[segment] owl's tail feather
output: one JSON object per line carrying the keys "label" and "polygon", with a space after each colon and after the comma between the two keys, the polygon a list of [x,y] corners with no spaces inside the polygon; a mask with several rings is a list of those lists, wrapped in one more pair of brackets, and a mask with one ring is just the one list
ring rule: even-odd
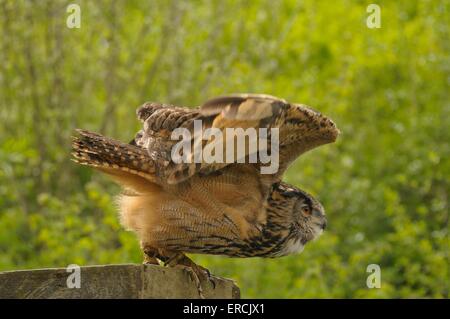
{"label": "owl's tail feather", "polygon": [[131,176],[138,176],[152,182],[157,182],[155,171],[156,167],[155,163],[145,150],[134,145],[124,143],[115,140],[87,130],[77,129],[78,136],[73,137],[72,148],[73,160],[80,164],[90,166],[115,177],[121,181],[124,180],[129,181]]}

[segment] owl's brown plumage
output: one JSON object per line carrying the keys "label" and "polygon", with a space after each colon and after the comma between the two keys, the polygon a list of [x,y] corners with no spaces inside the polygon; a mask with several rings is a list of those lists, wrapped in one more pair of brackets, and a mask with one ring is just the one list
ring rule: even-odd
{"label": "owl's brown plumage", "polygon": [[[92,166],[111,176],[127,190],[119,199],[122,224],[137,233],[148,261],[153,262],[159,259],[169,264],[181,264],[194,268],[198,274],[201,269],[190,261],[183,253],[200,253],[224,255],[238,257],[278,257],[301,251],[306,243],[319,235],[325,227],[326,219],[322,205],[310,195],[281,181],[282,175],[291,162],[301,154],[315,147],[336,141],[339,131],[330,119],[303,105],[295,104],[268,95],[248,94],[240,94],[216,98],[208,101],[198,108],[193,109],[155,103],[146,103],[138,109],[137,114],[144,127],[130,144],[121,143],[95,133],[79,130],[73,144],[75,160],[81,164]],[[226,128],[279,128],[279,163],[279,171],[269,174],[261,174],[262,163],[237,163],[237,159],[232,163],[175,163],[171,157],[171,150],[178,141],[171,140],[171,133],[178,128],[185,128],[192,132],[195,120],[202,120],[203,129],[212,128],[222,131],[225,141],[233,137],[226,134]],[[201,148],[215,145],[215,138],[202,142]],[[246,159],[251,155],[251,148],[245,148]]]}

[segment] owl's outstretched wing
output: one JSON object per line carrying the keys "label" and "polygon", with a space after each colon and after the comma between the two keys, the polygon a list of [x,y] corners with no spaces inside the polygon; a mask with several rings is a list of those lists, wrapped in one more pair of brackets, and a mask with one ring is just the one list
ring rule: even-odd
{"label": "owl's outstretched wing", "polygon": [[[271,130],[275,129],[278,133],[278,146],[270,140],[262,145],[271,148],[271,153],[278,152],[279,169],[271,175],[279,179],[288,166],[301,154],[318,146],[336,141],[339,132],[332,120],[304,105],[289,103],[284,100],[269,95],[255,94],[236,94],[217,98],[206,102],[199,111],[205,116],[214,116],[211,127],[219,127],[222,131],[228,128],[247,128],[251,127],[257,129],[264,128],[268,129],[267,140],[274,134]],[[257,152],[261,151],[261,144],[258,145]],[[258,139],[262,136],[258,132]]]}
{"label": "owl's outstretched wing", "polygon": [[145,150],[134,145],[123,143],[96,133],[85,130],[77,129],[77,135],[73,137],[72,148],[73,161],[83,165],[92,167],[110,176],[125,187],[139,192],[144,191],[148,191],[148,188],[155,186],[161,183],[156,170],[158,166],[157,160],[150,158]]}
{"label": "owl's outstretched wing", "polygon": [[[272,153],[278,152],[279,169],[271,175],[278,180],[292,161],[304,152],[321,145],[334,142],[340,132],[330,119],[304,105],[293,104],[281,99],[268,95],[254,94],[235,94],[212,99],[206,102],[199,109],[191,109],[153,103],[147,103],[138,110],[138,117],[144,122],[144,128],[138,134],[135,140],[136,144],[148,150],[150,154],[160,154],[165,153],[165,158],[170,163],[165,169],[164,173],[166,181],[171,184],[183,181],[197,173],[209,174],[233,163],[248,163],[250,156],[268,150],[263,148],[270,148]],[[184,161],[180,163],[173,163],[170,152],[177,142],[169,138],[176,128],[183,128],[190,132],[192,146],[189,154],[185,154]],[[235,139],[236,131],[232,134],[226,129],[236,129],[247,138],[247,143],[256,145],[256,147],[244,147],[238,157],[237,150],[237,142],[227,150],[228,140]],[[211,128],[209,139],[195,139],[195,120],[200,120],[202,132]],[[218,162],[204,160],[205,154],[216,155],[217,150],[222,150],[222,161]],[[271,141],[272,129],[277,129],[279,143],[275,146]],[[256,129],[256,138],[251,142],[246,130],[250,128]],[[255,166],[267,166],[258,161]],[[201,156],[196,158],[200,149],[202,150]],[[258,129],[267,129],[267,134]]]}

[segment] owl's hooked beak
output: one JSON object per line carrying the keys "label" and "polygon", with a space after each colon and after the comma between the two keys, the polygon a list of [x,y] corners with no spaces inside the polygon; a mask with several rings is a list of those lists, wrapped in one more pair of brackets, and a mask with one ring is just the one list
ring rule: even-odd
{"label": "owl's hooked beak", "polygon": [[313,223],[315,232],[318,236],[326,229],[327,225],[327,220],[326,216],[322,207],[315,207],[317,208],[313,208],[312,215],[314,219],[315,219]]}

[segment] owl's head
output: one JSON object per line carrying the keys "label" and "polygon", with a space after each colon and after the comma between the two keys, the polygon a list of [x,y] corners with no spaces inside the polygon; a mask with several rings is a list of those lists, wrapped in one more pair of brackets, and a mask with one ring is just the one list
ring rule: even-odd
{"label": "owl's head", "polygon": [[[273,190],[271,198],[275,201],[271,203],[274,207],[285,210],[288,210],[291,215],[290,225],[284,225],[291,228],[293,232],[292,236],[288,245],[286,253],[293,253],[297,251],[301,251],[305,244],[321,235],[327,224],[327,221],[324,209],[320,202],[308,193],[286,183],[281,182],[276,184]],[[298,246],[298,250],[294,248]]]}
{"label": "owl's head", "polygon": [[326,229],[327,221],[325,211],[321,203],[308,193],[298,189],[296,189],[297,195],[297,199],[294,208],[293,212],[294,216],[294,220],[302,231],[304,237],[302,239],[306,244],[306,242],[316,238]]}

